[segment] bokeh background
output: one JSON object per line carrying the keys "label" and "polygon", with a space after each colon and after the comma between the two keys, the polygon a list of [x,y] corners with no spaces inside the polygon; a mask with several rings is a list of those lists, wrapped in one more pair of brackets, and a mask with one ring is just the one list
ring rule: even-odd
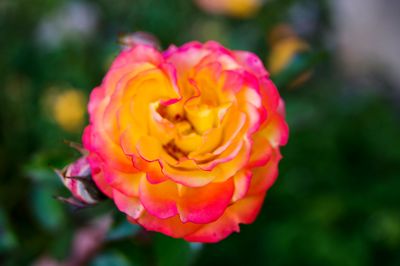
{"label": "bokeh background", "polygon": [[[399,23],[400,3],[395,0],[264,0],[120,0],[116,1],[100,0],[0,0],[0,265],[172,265],[400,265],[400,38]],[[259,217],[254,224],[242,226],[240,234],[234,234],[218,244],[191,244],[154,233],[148,233],[126,222],[109,202],[83,210],[76,210],[56,200],[55,195],[68,196],[67,191],[53,171],[78,158],[79,154],[65,144],[65,140],[80,142],[81,133],[87,121],[86,104],[90,90],[100,83],[110,63],[120,49],[118,38],[134,31],[149,32],[158,38],[163,48],[193,40],[215,40],[232,49],[252,50],[264,60],[286,103],[290,135],[289,143],[282,151],[284,158],[280,165],[280,176],[269,192]]]}

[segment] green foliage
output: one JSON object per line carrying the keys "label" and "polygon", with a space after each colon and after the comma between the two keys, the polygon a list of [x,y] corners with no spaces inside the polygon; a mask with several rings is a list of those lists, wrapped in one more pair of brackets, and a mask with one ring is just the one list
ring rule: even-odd
{"label": "green foliage", "polygon": [[179,239],[175,239],[159,234],[157,234],[155,238],[155,242],[154,244],[157,261],[157,266],[167,266],[172,265],[181,266],[188,265],[190,261],[190,252],[191,252],[189,243],[183,240]]}
{"label": "green foliage", "polygon": [[10,227],[9,221],[7,216],[5,212],[1,209],[0,210],[0,256],[2,252],[6,252],[14,248],[17,244],[17,240],[15,235],[13,231]]}
{"label": "green foliage", "polygon": [[98,255],[90,264],[90,266],[132,266],[135,265],[131,263],[126,257],[121,254],[117,252],[108,252]]}
{"label": "green foliage", "polygon": [[124,216],[118,213],[118,214],[114,216],[119,216],[115,218],[114,226],[109,230],[106,236],[106,240],[111,241],[116,241],[121,239],[134,237],[138,232],[141,228],[138,226],[128,222]]}
{"label": "green foliage", "polygon": [[46,230],[52,231],[56,230],[60,226],[62,226],[62,224],[65,219],[65,214],[62,209],[63,206],[53,197],[54,190],[47,188],[43,186],[35,186],[32,188],[31,199],[31,205],[30,207],[35,217],[43,228]]}

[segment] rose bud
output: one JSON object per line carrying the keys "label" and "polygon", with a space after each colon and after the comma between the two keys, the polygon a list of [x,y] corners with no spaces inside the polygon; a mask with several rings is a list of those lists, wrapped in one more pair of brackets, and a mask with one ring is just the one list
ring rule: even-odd
{"label": "rose bud", "polygon": [[104,199],[104,195],[100,192],[95,184],[91,178],[91,170],[87,160],[87,156],[83,156],[75,162],[68,165],[62,170],[55,170],[56,174],[59,176],[63,183],[69,190],[72,194],[73,197],[67,198],[58,197],[58,199],[77,207],[84,207],[98,203],[100,200]]}

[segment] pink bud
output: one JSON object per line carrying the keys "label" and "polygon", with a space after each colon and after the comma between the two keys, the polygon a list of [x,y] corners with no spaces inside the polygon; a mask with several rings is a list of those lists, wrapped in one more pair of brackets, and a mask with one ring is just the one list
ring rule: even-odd
{"label": "pink bud", "polygon": [[102,193],[98,190],[91,177],[91,171],[90,166],[87,160],[87,156],[85,155],[80,158],[76,161],[68,165],[62,170],[55,170],[57,174],[60,178],[64,184],[70,191],[73,197],[65,199],[66,198],[58,198],[65,202],[69,203],[78,207],[84,207],[87,205],[92,205],[98,203],[103,197]]}

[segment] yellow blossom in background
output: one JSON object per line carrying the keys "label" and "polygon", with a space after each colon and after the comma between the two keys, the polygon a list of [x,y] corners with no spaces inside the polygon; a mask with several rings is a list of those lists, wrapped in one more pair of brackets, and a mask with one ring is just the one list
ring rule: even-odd
{"label": "yellow blossom in background", "polygon": [[61,127],[67,131],[77,131],[82,127],[84,118],[85,110],[85,98],[82,92],[72,89],[63,92],[56,97],[53,107],[53,115],[55,120]]}
{"label": "yellow blossom in background", "polygon": [[231,1],[226,1],[227,3],[227,12],[233,16],[242,17],[249,17],[256,13],[262,5],[263,1],[259,0],[229,0]]}
{"label": "yellow blossom in background", "polygon": [[207,12],[215,14],[221,14],[241,18],[247,18],[253,15],[259,10],[262,5],[264,1],[262,0],[196,0],[197,5],[201,8]]}
{"label": "yellow blossom in background", "polygon": [[[283,24],[275,27],[271,32],[268,37],[268,41],[271,46],[271,52],[267,60],[266,64],[269,70],[272,75],[276,75],[288,68],[298,54],[309,51],[311,49],[308,43],[299,37],[289,25]],[[309,79],[311,72],[304,72],[291,83],[291,87],[295,87]]]}
{"label": "yellow blossom in background", "polygon": [[85,105],[86,101],[84,94],[80,91],[75,89],[69,89],[61,91],[59,89],[51,88],[45,97],[45,101],[46,109],[50,112],[51,116],[58,125],[65,130],[69,132],[76,132],[81,130],[83,125],[86,109]]}

